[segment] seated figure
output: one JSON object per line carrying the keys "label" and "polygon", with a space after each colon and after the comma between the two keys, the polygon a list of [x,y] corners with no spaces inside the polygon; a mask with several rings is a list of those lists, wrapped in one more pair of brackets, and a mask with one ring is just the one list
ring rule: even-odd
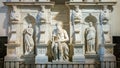
{"label": "seated figure", "polygon": [[57,30],[56,28],[53,32],[52,47],[53,55],[55,61],[61,60],[60,61],[68,60],[68,55],[69,49],[67,43],[66,45],[66,41],[70,40],[69,39],[68,35],[66,31],[66,29],[65,31],[62,27],[62,23],[61,22],[56,25],[57,26]]}

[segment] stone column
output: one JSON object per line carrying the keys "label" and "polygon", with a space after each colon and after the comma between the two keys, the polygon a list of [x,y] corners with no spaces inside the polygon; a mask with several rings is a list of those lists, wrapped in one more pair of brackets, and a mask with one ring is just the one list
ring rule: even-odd
{"label": "stone column", "polygon": [[49,62],[48,61],[47,49],[48,50],[47,48],[49,44],[48,44],[50,40],[51,34],[50,30],[51,32],[51,27],[50,22],[51,24],[50,17],[51,19],[50,14],[50,8],[49,8],[45,5],[41,5],[40,7],[40,11],[39,11],[37,16],[38,20],[37,18],[36,31],[36,52],[35,63]]}
{"label": "stone column", "polygon": [[[17,33],[18,33],[17,28],[18,25],[20,21],[20,14],[18,10],[17,11],[17,6],[12,6],[12,10],[10,12],[10,16],[9,20],[10,18],[9,23],[8,28],[9,26],[8,31],[8,43],[4,45],[7,47],[7,55],[5,57],[5,61],[9,61],[7,62],[12,61],[21,61],[19,55],[17,53],[17,48],[20,46],[19,37]],[[12,68],[13,66],[14,68],[14,66],[10,64]],[[7,66],[8,66],[10,65],[4,64]],[[9,7],[9,9],[10,9],[10,8]]]}
{"label": "stone column", "polygon": [[70,33],[72,40],[70,40],[72,45],[73,45],[73,48],[74,52],[73,50],[74,55],[73,53],[73,57],[72,61],[75,62],[84,62],[85,61],[84,50],[85,52],[84,45],[85,47],[84,39],[85,41],[84,36],[84,25],[82,19],[82,11],[79,7],[79,5],[74,5],[73,7],[75,8],[71,9],[70,10],[70,23],[71,21],[70,26],[71,26],[70,28],[71,30],[70,31],[71,35]]}
{"label": "stone column", "polygon": [[105,68],[104,67],[104,66],[106,63],[110,63],[108,62],[104,63],[104,61],[110,61],[111,63],[113,65],[108,64],[109,67],[110,65],[112,68],[116,67],[115,66],[114,62],[111,62],[112,61],[116,61],[116,59],[114,55],[113,54],[113,47],[116,45],[112,43],[112,37],[110,33],[111,32],[110,29],[110,25],[108,24],[110,19],[110,10],[109,10],[107,5],[105,5],[104,4],[102,13],[101,17],[102,21],[101,24],[102,28],[101,26],[102,30],[101,29],[102,33],[102,36],[101,34],[102,38],[101,44],[100,55],[101,67]]}

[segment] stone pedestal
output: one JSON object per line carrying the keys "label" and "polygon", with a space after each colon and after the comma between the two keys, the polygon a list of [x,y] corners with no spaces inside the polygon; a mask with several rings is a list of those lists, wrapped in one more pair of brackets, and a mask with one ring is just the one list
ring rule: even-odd
{"label": "stone pedestal", "polygon": [[21,57],[24,59],[25,64],[34,64],[35,62],[35,58],[34,60],[35,56],[36,55],[30,54],[29,55],[25,55]]}
{"label": "stone pedestal", "polygon": [[115,45],[116,44],[105,44],[105,55],[113,55],[113,49]]}
{"label": "stone pedestal", "polygon": [[[110,66],[111,68],[115,68],[116,65],[115,64],[114,62],[116,61],[116,57],[113,55],[113,46],[115,46],[115,44],[105,44],[104,47],[102,49],[101,53],[100,53],[101,68],[109,68]],[[111,64],[108,63],[111,62]],[[107,66],[105,67],[105,65]],[[106,65],[107,64],[107,65]]]}
{"label": "stone pedestal", "polygon": [[20,44],[8,43],[10,44],[5,44],[7,47],[7,54],[5,58],[5,61],[12,61],[10,60],[14,61],[19,59],[17,55],[16,54],[16,47],[20,46],[18,45]]}
{"label": "stone pedestal", "polygon": [[[16,53],[16,48],[21,45],[13,43],[8,43],[10,44],[5,44],[6,47],[7,45],[7,54],[4,59],[4,62],[5,68],[15,68],[13,67],[19,68],[19,63],[20,62],[24,61],[23,60],[19,58],[19,57]],[[20,61],[18,62],[16,61]]]}
{"label": "stone pedestal", "polygon": [[76,44],[73,46],[74,52],[74,53],[72,61],[75,62],[85,62],[84,49],[84,44]]}
{"label": "stone pedestal", "polygon": [[95,55],[97,53],[94,51],[90,51],[92,52],[86,52],[86,54]]}
{"label": "stone pedestal", "polygon": [[[94,54],[85,54],[85,63],[92,64],[96,63],[98,61],[99,57],[98,56],[100,55]],[[95,67],[94,66],[94,68],[95,68]]]}
{"label": "stone pedestal", "polygon": [[36,53],[37,51],[36,55],[37,54],[35,58],[35,63],[37,63],[48,62],[48,56],[46,55],[47,51],[47,44],[41,44],[36,46]]}
{"label": "stone pedestal", "polygon": [[103,58],[100,60],[101,64],[101,68],[111,68],[109,67],[114,68],[116,68],[116,57],[113,55],[104,55],[99,57]]}
{"label": "stone pedestal", "polygon": [[115,45],[116,44],[105,44],[105,54],[103,60],[108,61],[116,61],[116,59],[114,55],[113,54],[114,50],[113,52],[113,49]]}

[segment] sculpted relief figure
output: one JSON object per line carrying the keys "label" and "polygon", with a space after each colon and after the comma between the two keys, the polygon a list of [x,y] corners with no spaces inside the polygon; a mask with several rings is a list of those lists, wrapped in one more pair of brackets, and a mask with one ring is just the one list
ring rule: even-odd
{"label": "sculpted relief figure", "polygon": [[31,24],[29,24],[28,29],[27,27],[24,31],[24,38],[25,50],[25,55],[30,54],[32,51],[34,47],[33,34],[33,29]]}
{"label": "sculpted relief figure", "polygon": [[102,12],[103,18],[103,20],[106,20],[104,19],[109,20],[110,16],[110,10],[106,7],[108,6],[104,6],[103,13]]}
{"label": "sculpted relief figure", "polygon": [[53,33],[52,48],[54,57],[55,62],[56,61],[60,60],[61,61],[70,59],[68,57],[68,55],[69,49],[67,43],[66,45],[66,41],[70,40],[69,39],[68,35],[66,31],[66,29],[65,31],[62,27],[62,23],[61,22],[57,23],[56,27],[57,25],[57,29],[54,30]]}
{"label": "sculpted relief figure", "polygon": [[82,21],[82,13],[80,9],[79,10],[79,6],[75,6],[74,15],[73,14],[75,24],[76,22],[81,23]]}
{"label": "sculpted relief figure", "polygon": [[10,20],[15,21],[19,21],[20,19],[20,13],[18,11],[16,6],[13,6],[13,9],[10,14]]}
{"label": "sculpted relief figure", "polygon": [[102,15],[102,21],[103,29],[104,39],[105,43],[110,43],[111,42],[110,31],[110,27],[108,23],[110,18],[110,10],[106,8],[108,7],[106,6],[104,6],[104,9]]}
{"label": "sculpted relief figure", "polygon": [[17,33],[16,28],[16,24],[12,24],[14,23],[18,23],[18,22],[20,19],[20,14],[17,9],[17,6],[12,6],[12,9],[10,15],[10,23],[11,21],[10,26],[10,33],[9,37],[10,35],[9,42],[10,43],[18,43],[17,38],[17,36],[16,31]]}
{"label": "sculpted relief figure", "polygon": [[71,16],[73,17],[71,17],[72,19],[71,20],[72,22],[74,34],[73,33],[74,37],[72,38],[74,38],[73,42],[74,40],[74,43],[79,43],[83,44],[84,40],[83,42],[83,29],[82,16],[82,12],[78,5],[76,5],[74,10]]}
{"label": "sculpted relief figure", "polygon": [[87,37],[86,35],[87,45],[87,52],[90,53],[95,53],[95,43],[96,31],[94,27],[92,22],[89,22],[89,26],[86,30],[86,33]]}
{"label": "sculpted relief figure", "polygon": [[107,21],[108,20],[104,20],[103,23],[103,27],[104,39],[105,43],[110,43],[111,42],[110,31],[110,26]]}
{"label": "sculpted relief figure", "polygon": [[41,8],[40,9],[38,13],[36,19],[37,23],[36,27],[37,25],[36,30],[36,34],[37,36],[36,35],[37,43],[45,43],[45,36],[46,30],[45,32],[46,27],[45,29],[46,18],[45,11],[45,6],[43,5],[39,7]]}
{"label": "sculpted relief figure", "polygon": [[39,12],[38,11],[37,20],[39,22],[46,22],[46,18],[45,15],[46,17],[45,12],[45,6],[41,6],[41,8]]}

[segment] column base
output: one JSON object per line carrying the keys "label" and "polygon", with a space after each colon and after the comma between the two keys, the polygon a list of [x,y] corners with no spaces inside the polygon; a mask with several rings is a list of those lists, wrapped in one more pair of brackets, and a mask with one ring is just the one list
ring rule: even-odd
{"label": "column base", "polygon": [[85,60],[85,56],[73,56],[73,62],[83,62],[84,64]]}
{"label": "column base", "polygon": [[90,54],[95,55],[97,53],[94,51],[88,52],[87,50],[86,54]]}
{"label": "column base", "polygon": [[23,58],[21,59],[24,59],[24,62],[27,64],[34,64],[35,62],[35,55],[25,55],[21,57]]}
{"label": "column base", "polygon": [[42,55],[37,55],[35,58],[35,63],[43,63],[48,62],[48,56]]}
{"label": "column base", "polygon": [[84,49],[84,44],[75,44],[73,45],[74,53],[72,61],[75,62],[85,62]]}
{"label": "column base", "polygon": [[100,59],[101,64],[101,68],[116,68],[116,61],[115,63],[116,59],[114,55],[105,55],[101,58],[103,59]]}
{"label": "column base", "polygon": [[100,61],[116,61],[116,57],[113,55],[104,55],[103,58],[104,59]]}
{"label": "column base", "polygon": [[36,47],[36,49],[37,53],[36,51],[37,54],[35,58],[35,63],[41,63],[48,62],[48,56],[46,55],[47,53],[47,44],[38,44]]}
{"label": "column base", "polygon": [[6,61],[17,61],[22,60],[20,58],[14,55],[10,56],[5,56],[4,59]]}

